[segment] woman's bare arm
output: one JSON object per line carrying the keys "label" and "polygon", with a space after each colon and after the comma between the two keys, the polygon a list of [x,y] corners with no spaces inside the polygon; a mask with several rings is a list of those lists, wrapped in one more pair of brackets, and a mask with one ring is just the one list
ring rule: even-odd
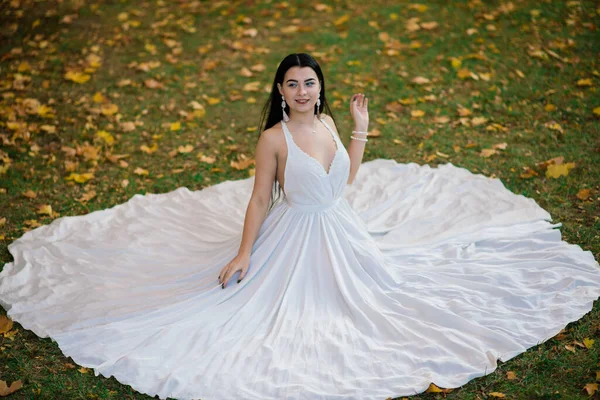
{"label": "woman's bare arm", "polygon": [[261,134],[257,144],[255,156],[255,178],[253,190],[246,212],[242,237],[240,248],[238,254],[241,256],[250,256],[253,245],[257,237],[261,226],[265,219],[269,204],[273,185],[276,175],[277,166],[276,149],[276,136],[277,132],[269,129]]}

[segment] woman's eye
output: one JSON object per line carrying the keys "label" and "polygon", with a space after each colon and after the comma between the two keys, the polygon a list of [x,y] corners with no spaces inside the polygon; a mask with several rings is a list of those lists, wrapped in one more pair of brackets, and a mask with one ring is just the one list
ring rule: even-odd
{"label": "woman's eye", "polygon": [[[312,86],[314,83],[315,82],[307,82],[309,83],[307,84]],[[295,84],[290,84],[289,87],[291,87],[295,86]]]}

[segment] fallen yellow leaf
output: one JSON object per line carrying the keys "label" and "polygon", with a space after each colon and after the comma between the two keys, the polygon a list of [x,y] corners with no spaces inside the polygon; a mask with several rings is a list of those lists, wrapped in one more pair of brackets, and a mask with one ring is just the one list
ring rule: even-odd
{"label": "fallen yellow leaf", "polygon": [[170,128],[171,131],[177,131],[181,129],[181,123],[179,122],[173,122],[175,123],[171,123]]}
{"label": "fallen yellow leaf", "polygon": [[64,76],[65,79],[81,84],[86,82],[90,79],[90,75],[79,72],[69,71]]}
{"label": "fallen yellow leaf", "polygon": [[583,342],[586,348],[591,349],[592,349],[593,345],[594,345],[595,341],[594,339],[584,338]]}
{"label": "fallen yellow leaf", "polygon": [[346,22],[350,19],[350,16],[347,14],[345,14],[334,21],[334,24],[336,27],[341,25]]}
{"label": "fallen yellow leaf", "polygon": [[561,176],[566,176],[568,175],[570,170],[575,167],[575,163],[571,162],[569,163],[557,165],[556,164],[550,165],[549,165],[546,171],[546,177],[557,178]]}
{"label": "fallen yellow leaf", "polygon": [[449,393],[453,391],[453,389],[445,389],[437,387],[434,383],[430,383],[429,387],[428,388],[425,392],[428,393]]}
{"label": "fallen yellow leaf", "polygon": [[109,145],[114,143],[115,139],[109,132],[102,130],[99,131],[95,134],[102,139]]}
{"label": "fallen yellow leaf", "polygon": [[592,86],[592,80],[589,78],[585,79],[581,79],[577,81],[576,85],[581,87]]}
{"label": "fallen yellow leaf", "polygon": [[557,122],[553,122],[551,123],[546,123],[543,125],[552,130],[558,131],[562,133],[563,131],[563,129],[560,124],[556,123]]}
{"label": "fallen yellow leaf", "polygon": [[493,397],[497,397],[502,398],[506,397],[503,393],[497,392],[490,392],[489,395]]}
{"label": "fallen yellow leaf", "polygon": [[101,113],[106,116],[110,116],[113,115],[118,112],[118,106],[114,104],[108,104],[101,107]]}
{"label": "fallen yellow leaf", "polygon": [[51,134],[56,132],[56,127],[52,125],[49,125],[45,124],[40,126],[40,129],[46,132]]}
{"label": "fallen yellow leaf", "polygon": [[422,110],[412,110],[411,112],[411,116],[415,118],[419,118],[424,116],[425,114],[426,113]]}
{"label": "fallen yellow leaf", "polygon": [[96,103],[102,103],[107,102],[107,100],[105,96],[100,92],[96,92],[93,97],[93,101]]}
{"label": "fallen yellow leaf", "polygon": [[157,143],[153,143],[151,147],[149,147],[146,145],[145,144],[140,146],[140,149],[144,152],[148,154],[151,154],[157,151],[158,147]]}
{"label": "fallen yellow leaf", "polygon": [[64,179],[67,180],[72,180],[78,183],[84,183],[94,178],[94,177],[93,173],[85,173],[81,174],[72,172],[69,176]]}
{"label": "fallen yellow leaf", "polygon": [[38,207],[38,209],[37,213],[39,214],[43,214],[52,215],[52,209],[51,205],[42,205]]}
{"label": "fallen yellow leaf", "polygon": [[458,77],[461,79],[467,79],[471,77],[472,76],[472,72],[465,68],[461,68],[457,73],[457,77]]}
{"label": "fallen yellow leaf", "polygon": [[441,393],[442,391],[442,389],[441,389],[434,384],[435,383],[430,383],[429,387],[428,388],[425,392],[428,393]]}

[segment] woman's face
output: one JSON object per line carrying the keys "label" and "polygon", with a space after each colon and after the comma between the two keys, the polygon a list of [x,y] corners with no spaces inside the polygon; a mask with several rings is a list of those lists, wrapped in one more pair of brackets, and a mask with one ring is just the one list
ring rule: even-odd
{"label": "woman's face", "polygon": [[[320,84],[317,76],[314,70],[309,67],[296,67],[289,68],[284,77],[283,86],[278,84],[279,91],[285,98],[286,103],[289,105],[290,109],[300,113],[313,112],[320,92]],[[309,100],[303,103],[297,101],[302,99]]]}

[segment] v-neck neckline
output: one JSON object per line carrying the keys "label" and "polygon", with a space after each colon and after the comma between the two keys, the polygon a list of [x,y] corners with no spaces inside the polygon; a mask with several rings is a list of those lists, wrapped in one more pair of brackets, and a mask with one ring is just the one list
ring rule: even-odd
{"label": "v-neck neckline", "polygon": [[[327,171],[324,166],[314,157],[305,152],[305,151],[296,144],[290,131],[286,123],[282,119],[282,123],[286,131],[293,146],[296,148],[307,157],[312,160],[318,165],[320,166],[322,171],[324,172],[326,176],[329,176],[331,172],[333,164],[337,157],[340,149],[340,146],[335,137],[333,133],[329,127],[323,119],[319,119],[324,125],[331,135],[333,140],[336,147],[333,158]],[[285,163],[289,162],[289,151],[288,154],[288,159]]]}

